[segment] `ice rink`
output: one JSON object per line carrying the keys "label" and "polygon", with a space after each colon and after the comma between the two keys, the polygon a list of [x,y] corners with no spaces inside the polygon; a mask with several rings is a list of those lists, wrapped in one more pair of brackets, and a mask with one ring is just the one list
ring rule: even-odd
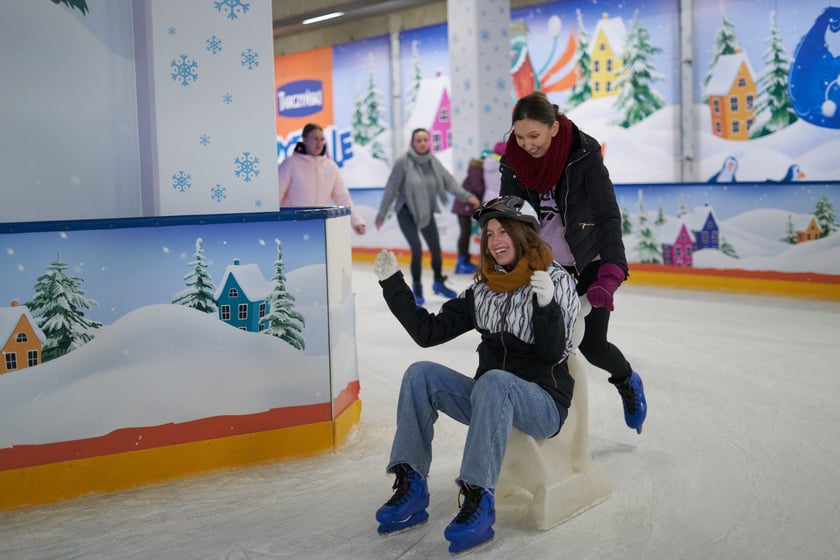
{"label": "ice rink", "polygon": [[[644,379],[649,411],[641,436],[624,426],[620,397],[601,370],[589,369],[590,451],[613,478],[611,498],[549,531],[536,530],[523,519],[499,515],[493,542],[460,556],[491,560],[532,559],[828,560],[840,557],[840,304],[835,302],[652,288],[628,284],[618,290],[610,337]],[[404,368],[417,359],[437,360],[472,375],[475,365],[476,332],[434,349],[418,349],[388,312],[369,264],[354,264],[362,422],[338,453],[218,473],[171,483],[0,514],[0,556],[3,560],[44,559],[205,559],[244,560],[285,559],[419,559],[450,558],[442,531],[457,511],[455,479],[466,429],[443,416],[438,423],[430,482],[430,521],[416,529],[384,538],[376,534],[375,510],[390,496],[392,477],[383,473],[393,433],[396,397]],[[458,275],[449,282],[460,291],[470,278]],[[436,309],[444,300],[429,294],[426,307]]]}

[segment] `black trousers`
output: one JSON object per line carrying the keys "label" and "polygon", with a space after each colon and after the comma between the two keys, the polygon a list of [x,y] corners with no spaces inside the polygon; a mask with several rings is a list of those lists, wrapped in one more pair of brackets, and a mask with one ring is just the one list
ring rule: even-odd
{"label": "black trousers", "polygon": [[422,273],[422,247],[419,234],[422,234],[431,255],[431,263],[435,281],[443,282],[442,269],[442,257],[438,229],[433,215],[428,225],[419,230],[417,225],[407,206],[403,205],[397,212],[398,224],[411,249],[411,262],[410,267],[413,283],[420,284]]}

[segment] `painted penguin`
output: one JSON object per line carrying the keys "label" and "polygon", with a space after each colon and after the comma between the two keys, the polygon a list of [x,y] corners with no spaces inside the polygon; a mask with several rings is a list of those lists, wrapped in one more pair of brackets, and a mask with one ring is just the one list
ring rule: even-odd
{"label": "painted penguin", "polygon": [[720,170],[708,179],[708,183],[723,183],[736,182],[737,180],[735,175],[738,165],[738,160],[733,156],[727,156]]}
{"label": "painted penguin", "polygon": [[793,182],[804,179],[806,176],[804,172],[802,172],[800,166],[795,163],[788,167],[786,174],[783,178],[777,181],[769,179],[765,182],[777,182],[784,183]]}
{"label": "painted penguin", "polygon": [[828,7],[822,13],[811,28],[801,40],[797,47],[788,80],[788,87],[794,110],[799,117],[812,124],[828,128],[840,128],[840,111],[837,106],[840,102],[840,7]]}

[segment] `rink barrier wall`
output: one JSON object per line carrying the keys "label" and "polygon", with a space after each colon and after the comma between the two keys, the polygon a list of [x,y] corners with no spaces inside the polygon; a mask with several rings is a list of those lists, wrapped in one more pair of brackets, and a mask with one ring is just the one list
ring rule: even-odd
{"label": "rink barrier wall", "polygon": [[[0,511],[41,505],[96,494],[120,491],[213,472],[312,456],[337,451],[351,436],[361,417],[357,356],[347,353],[347,337],[355,341],[355,314],[351,284],[352,260],[348,208],[309,208],[267,213],[19,223],[0,224],[0,236],[26,255],[34,250],[51,252],[56,239],[64,239],[63,232],[88,232],[83,250],[102,257],[110,237],[99,232],[126,230],[121,239],[138,239],[142,244],[160,243],[154,232],[163,227],[186,228],[186,239],[192,246],[199,231],[202,236],[217,227],[225,227],[224,246],[235,253],[255,239],[283,238],[284,256],[304,237],[306,244],[300,250],[324,266],[326,290],[325,311],[329,330],[327,359],[323,371],[306,371],[306,375],[324,377],[320,384],[327,389],[324,402],[292,404],[259,412],[234,415],[213,415],[175,423],[162,416],[159,425],[122,426],[102,431],[102,435],[28,443],[26,435],[18,435],[14,415],[4,426],[4,438],[16,443],[0,448]],[[134,279],[145,286],[160,281],[161,270],[148,266]],[[113,273],[133,271],[134,261],[115,258],[107,269]],[[6,300],[28,292],[26,286],[6,284],[0,286]],[[19,380],[31,374],[24,368],[10,374],[0,375],[0,386],[5,378]],[[282,367],[294,368],[294,357]],[[153,398],[144,406],[157,407]],[[343,341],[343,346],[333,345],[333,339]],[[183,234],[169,234],[169,241]],[[276,259],[275,251],[266,258]]]}
{"label": "rink barrier wall", "polygon": [[[626,282],[631,285],[650,286],[679,289],[727,292],[840,301],[840,276],[815,273],[790,273],[774,271],[753,271],[733,269],[705,269],[680,267],[669,265],[629,263],[630,276]],[[373,262],[381,248],[353,248],[353,262]],[[454,269],[457,258],[455,253],[443,253],[444,274],[449,274]],[[407,268],[410,262],[410,249],[392,248],[400,264]],[[424,268],[430,267],[430,256],[427,250],[423,253]]]}

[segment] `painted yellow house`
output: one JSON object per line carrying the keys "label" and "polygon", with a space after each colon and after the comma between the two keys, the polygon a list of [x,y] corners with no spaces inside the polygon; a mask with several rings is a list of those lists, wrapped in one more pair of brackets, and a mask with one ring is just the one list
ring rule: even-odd
{"label": "painted yellow house", "polygon": [[623,63],[622,58],[627,36],[627,32],[621,17],[610,18],[605,12],[599,20],[593,33],[594,38],[590,45],[592,98],[599,98],[618,95],[619,90],[615,86],[618,80]]}
{"label": "painted yellow house", "polygon": [[17,301],[13,300],[10,307],[0,308],[0,351],[2,358],[0,365],[0,374],[2,374],[37,365],[41,362],[42,348],[46,337],[33,318],[27,307],[18,305]]}
{"label": "painted yellow house", "polygon": [[721,55],[712,72],[711,78],[705,88],[705,92],[710,109],[712,133],[716,136],[727,139],[743,141],[749,139],[749,131],[754,121],[756,94],[755,74],[745,53],[739,52],[731,55]]}
{"label": "painted yellow house", "polygon": [[796,224],[795,232],[798,243],[819,239],[821,236],[821,229],[817,223],[815,216],[809,216],[803,219],[803,223]]}

